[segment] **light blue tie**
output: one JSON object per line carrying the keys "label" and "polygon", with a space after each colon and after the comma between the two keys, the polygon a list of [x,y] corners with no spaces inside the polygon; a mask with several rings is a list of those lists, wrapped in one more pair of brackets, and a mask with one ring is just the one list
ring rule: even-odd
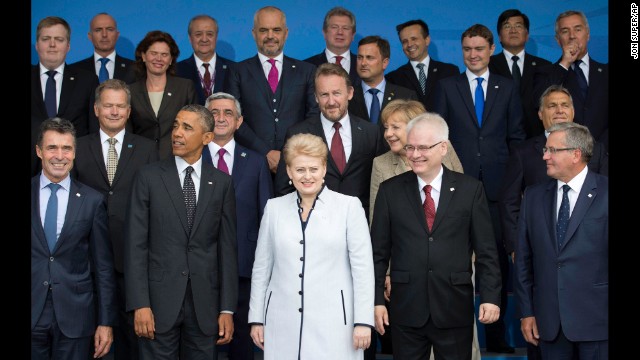
{"label": "light blue tie", "polygon": [[375,124],[379,122],[378,121],[380,113],[380,103],[377,94],[381,91],[375,88],[372,88],[367,91],[372,95],[372,100],[369,113],[370,121]]}
{"label": "light blue tie", "polygon": [[101,64],[99,72],[99,83],[103,83],[105,81],[109,79],[109,74],[106,67],[106,63],[110,60],[107,58],[101,58],[98,60],[102,63]]}
{"label": "light blue tie", "polygon": [[475,108],[478,124],[481,128],[482,124],[482,119],[484,108],[484,104],[485,102],[484,97],[484,93],[482,85],[483,78],[479,77],[476,79],[478,83],[475,92]]}
{"label": "light blue tie", "polygon": [[47,208],[45,213],[44,228],[45,237],[47,241],[50,252],[53,252],[57,239],[57,227],[58,205],[57,191],[60,189],[61,185],[53,183],[46,185],[51,189],[51,194],[48,201]]}

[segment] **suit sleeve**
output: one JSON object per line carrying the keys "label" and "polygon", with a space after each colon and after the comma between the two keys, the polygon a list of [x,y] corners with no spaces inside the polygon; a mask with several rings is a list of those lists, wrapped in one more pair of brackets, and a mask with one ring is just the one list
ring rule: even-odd
{"label": "suit sleeve", "polygon": [[447,166],[450,170],[464,174],[463,167],[455,150],[453,146],[449,140],[447,140],[448,150],[447,154],[443,160],[443,164]]}
{"label": "suit sleeve", "polygon": [[527,227],[527,199],[530,193],[525,189],[518,221],[518,240],[516,244],[516,254],[514,266],[515,287],[514,288],[518,306],[520,312],[519,317],[524,317],[535,316],[533,308],[533,259]]}
{"label": "suit sleeve", "polygon": [[445,88],[442,84],[442,81],[438,81],[438,82],[434,91],[434,107],[433,111],[437,113],[449,124],[448,115],[447,98]]}
{"label": "suit sleeve", "polygon": [[218,260],[217,258],[220,288],[220,310],[223,310],[235,312],[237,307],[238,289],[237,237],[236,204],[235,191],[230,177],[224,193],[221,218],[218,236]]}
{"label": "suit sleeve", "polygon": [[353,286],[354,310],[354,324],[374,326],[374,269],[372,257],[372,247],[369,229],[363,207],[360,201],[355,197],[350,199],[347,205],[348,207],[346,225],[347,246]]}
{"label": "suit sleeve", "polygon": [[372,248],[375,278],[375,292],[374,296],[375,300],[374,305],[385,305],[384,292],[384,284],[391,253],[391,227],[390,212],[388,200],[388,196],[385,191],[385,184],[380,185],[374,206],[374,212],[376,219],[372,224],[371,232],[372,242]]}
{"label": "suit sleeve", "polygon": [[260,225],[254,263],[252,271],[250,299],[248,323],[264,324],[265,319],[266,293],[270,280],[274,262],[272,224],[276,217],[271,214],[273,210],[271,207],[272,202],[268,200]]}
{"label": "suit sleeve", "polygon": [[315,97],[315,76],[316,66],[312,64],[312,70],[306,75],[307,77],[306,86],[307,84],[306,93],[305,118],[306,119],[310,117],[315,116],[319,114],[319,109],[318,104]]}
{"label": "suit sleeve", "polygon": [[372,168],[371,178],[370,185],[370,197],[369,201],[370,209],[369,219],[372,225],[373,222],[374,207],[378,191],[380,184],[383,180],[383,176],[380,167],[381,167],[381,163],[379,158],[374,158]]}
{"label": "suit sleeve", "polygon": [[273,184],[271,173],[268,167],[267,161],[264,157],[260,159],[259,181],[258,186],[258,202],[257,206],[259,207],[258,215],[259,213],[258,223],[263,215],[266,204],[269,199],[274,197]]}
{"label": "suit sleeve", "polygon": [[[292,192],[296,189],[293,186],[289,184],[289,180],[288,175],[286,171],[286,166],[284,156],[281,156],[278,164],[274,180],[274,193],[275,197],[284,195]],[[289,138],[294,135],[290,127],[286,134],[284,143],[286,143]]]}
{"label": "suit sleeve", "polygon": [[199,104],[198,95],[195,88],[194,84],[192,81],[188,81],[187,83],[186,81],[187,87],[187,104]]}
{"label": "suit sleeve", "polygon": [[520,154],[517,150],[512,152],[508,160],[506,168],[498,206],[503,234],[505,249],[508,255],[515,251],[517,238],[517,225],[521,202],[524,183],[524,170]]}
{"label": "suit sleeve", "polygon": [[117,306],[115,284],[116,284],[114,268],[112,248],[108,232],[108,219],[105,200],[101,197],[100,200],[95,202],[95,213],[90,234],[90,251],[97,289],[98,315],[97,320],[99,325],[112,326],[116,325],[118,308]]}
{"label": "suit sleeve", "polygon": [[513,84],[510,98],[508,112],[507,125],[508,127],[507,140],[510,150],[518,143],[523,142],[526,138],[526,134],[524,130],[524,120],[522,103],[520,97],[519,90]]}

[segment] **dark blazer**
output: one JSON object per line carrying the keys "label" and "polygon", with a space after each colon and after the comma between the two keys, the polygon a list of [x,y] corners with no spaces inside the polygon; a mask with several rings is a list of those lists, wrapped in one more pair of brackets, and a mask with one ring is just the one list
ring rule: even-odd
{"label": "dark blazer", "polygon": [[[194,54],[176,64],[176,75],[188,79],[192,80],[198,97],[198,104],[204,105],[206,100],[205,92],[204,92],[200,78],[200,75],[196,65]],[[215,74],[212,74],[214,82],[213,93],[218,92],[225,91],[224,84],[226,75],[229,69],[229,65],[235,62],[216,54],[216,59]]]}
{"label": "dark blazer", "polygon": [[125,229],[125,274],[127,311],[151,306],[155,320],[156,332],[163,333],[172,328],[182,307],[188,280],[190,279],[195,312],[200,329],[207,336],[214,336],[218,330],[218,315],[221,310],[235,311],[237,303],[238,279],[236,244],[236,220],[235,197],[231,177],[214,168],[212,164],[203,162],[196,210],[192,231],[188,231],[186,207],[174,157],[141,167],[134,181]]}
{"label": "dark blazer", "polygon": [[608,178],[589,171],[570,217],[564,245],[558,250],[556,235],[556,208],[557,180],[553,179],[528,187],[524,194],[518,225],[518,239],[515,261],[515,292],[520,311],[520,317],[535,316],[540,339],[544,341],[554,340],[560,328],[570,341],[602,341],[608,339],[608,293],[609,271],[608,194]]}
{"label": "dark blazer", "polygon": [[588,78],[589,84],[587,98],[583,99],[580,93],[579,87],[575,73],[572,68],[566,70],[559,64],[559,60],[554,64],[544,67],[538,68],[534,76],[535,95],[539,98],[546,88],[553,84],[561,84],[569,90],[572,96],[575,113],[574,122],[588,127],[595,140],[603,143],[608,151],[609,132],[608,128],[609,106],[609,87],[608,64],[604,64],[596,61],[590,58],[589,65],[589,74]]}
{"label": "dark blazer", "polygon": [[318,113],[318,106],[315,98],[314,77],[316,68],[312,64],[284,56],[281,77],[274,95],[268,83],[258,56],[258,55],[231,65],[225,81],[225,91],[231,94],[242,104],[244,121],[235,134],[236,140],[243,145],[264,155],[273,150],[282,150],[287,129],[292,125]]}
{"label": "dark blazer", "polygon": [[464,169],[465,174],[481,179],[485,187],[487,199],[491,201],[497,201],[500,188],[509,154],[509,148],[526,138],[522,125],[522,108],[519,95],[512,80],[499,75],[490,73],[488,84],[482,123],[482,127],[479,127],[475,111],[475,107],[466,74],[462,72],[459,76],[446,78],[440,81],[437,86],[435,98],[435,111],[443,117],[449,126],[449,138],[459,157]]}
{"label": "dark blazer", "polygon": [[[233,180],[236,202],[237,233],[238,273],[240,277],[251,278],[257,243],[259,227],[267,200],[273,197],[272,177],[265,157],[247,148],[243,147],[236,142],[232,172],[231,176]],[[203,162],[214,163],[208,146],[204,146],[202,156]]]}
{"label": "dark blazer", "polygon": [[[506,168],[498,206],[501,220],[505,247],[508,254],[515,251],[517,239],[517,231],[518,215],[520,211],[522,196],[526,187],[545,181],[549,179],[546,172],[546,162],[542,160],[543,154],[542,149],[546,144],[546,136],[543,134],[527,140],[513,148]],[[603,144],[596,142],[593,149],[593,155],[588,164],[590,170],[608,177],[608,155]]]}
{"label": "dark blazer", "polygon": [[[539,97],[534,99],[534,73],[538,67],[550,65],[552,63],[544,58],[537,57],[525,52],[522,74],[519,91],[523,108],[523,125],[527,138],[542,134],[544,131],[544,127],[537,114],[539,107]],[[513,79],[508,63],[503,52],[498,54],[491,56],[489,66],[490,72],[503,76],[510,79]]]}
{"label": "dark blazer", "polygon": [[429,62],[429,66],[426,70],[426,94],[423,95],[418,78],[410,62],[408,62],[385,76],[388,82],[401,86],[405,88],[414,90],[417,95],[418,99],[425,107],[427,111],[433,111],[434,103],[434,92],[438,81],[444,78],[454,76],[461,73],[457,65],[437,61],[431,58]]}
{"label": "dark blazer", "polygon": [[[114,71],[113,78],[121,80],[128,84],[130,84],[136,81],[135,66],[135,61],[121,56],[116,53]],[[89,72],[96,73],[95,66],[95,62],[94,55],[82,60],[69,65],[69,66],[83,69]]]}
{"label": "dark blazer", "polygon": [[[75,128],[77,138],[92,132],[97,132],[99,127],[98,121],[94,111],[94,92],[99,83],[94,71],[90,73],[84,70],[65,65],[57,116],[71,121]],[[41,169],[41,161],[36,154],[35,147],[40,130],[40,124],[49,117],[44,102],[44,93],[41,85],[39,64],[32,66],[31,79],[31,176],[37,175]]]}
{"label": "dark blazer", "polygon": [[[373,159],[387,150],[380,148],[381,136],[378,126],[349,113],[352,134],[352,150],[343,173],[341,175],[329,152],[327,162],[327,171],[324,179],[328,188],[339,193],[359,197],[367,217],[369,213],[369,199],[371,174]],[[308,133],[319,136],[327,143],[319,114],[299,124],[292,126],[287,133],[287,139],[296,134],[303,133]],[[275,177],[275,192],[276,196],[284,195],[295,190],[293,186],[288,184],[289,179],[286,170],[285,157],[281,157]]]}
{"label": "dark blazer", "polygon": [[40,186],[40,174],[31,179],[31,330],[33,330],[42,313],[50,286],[54,312],[60,330],[69,338],[89,337],[93,335],[98,325],[115,326],[117,311],[112,253],[108,237],[106,208],[104,198],[99,192],[75,180],[71,180],[67,210],[63,226],[54,250],[50,253],[41,220],[39,196]]}
{"label": "dark blazer", "polygon": [[124,229],[125,217],[132,184],[137,170],[144,165],[158,160],[157,148],[154,141],[125,131],[124,138],[113,183],[109,184],[99,133],[90,134],[77,139],[76,148],[76,156],[71,174],[74,178],[100,192],[105,196],[107,204],[109,236],[113,252],[115,269],[120,273],[124,273]]}
{"label": "dark blazer", "polygon": [[475,275],[481,285],[478,289],[483,303],[490,303],[500,306],[501,278],[496,245],[487,202],[482,184],[470,176],[454,172],[443,166],[442,189],[432,231],[428,230],[418,186],[417,175],[411,171],[393,177],[381,183],[376,200],[371,230],[375,273],[375,305],[385,305],[383,296],[385,276],[391,260],[390,270],[393,292],[389,310],[395,323],[402,326],[421,327],[431,318],[436,328],[472,327],[474,316],[474,287],[472,281],[472,252],[476,254]]}
{"label": "dark blazer", "polygon": [[171,137],[172,128],[177,114],[182,107],[189,104],[196,104],[198,100],[193,83],[189,80],[175,76],[167,75],[167,80],[161,104],[157,116],[152,108],[148,92],[146,86],[146,78],[143,78],[130,85],[131,97],[131,115],[126,127],[134,133],[156,141],[160,159],[170,158],[172,154]]}
{"label": "dark blazer", "polygon": [[[353,87],[361,81],[361,80],[357,73],[356,69],[357,65],[356,61],[357,55],[351,52],[350,53],[351,60],[350,62],[349,77]],[[324,49],[321,53],[310,57],[304,60],[305,62],[309,62],[317,67],[325,63],[329,62],[327,58]]]}

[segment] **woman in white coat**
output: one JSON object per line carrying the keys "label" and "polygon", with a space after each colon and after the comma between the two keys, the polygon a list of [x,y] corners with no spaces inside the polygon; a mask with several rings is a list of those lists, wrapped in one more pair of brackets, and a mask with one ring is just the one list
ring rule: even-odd
{"label": "woman in white coat", "polygon": [[288,176],[297,191],[268,201],[261,222],[252,276],[249,318],[252,339],[257,346],[264,350],[264,359],[363,359],[363,350],[369,347],[374,321],[374,275],[371,244],[368,226],[364,211],[358,198],[337,193],[324,186],[328,148],[320,137],[309,134],[299,134],[291,137],[284,146],[283,154]]}

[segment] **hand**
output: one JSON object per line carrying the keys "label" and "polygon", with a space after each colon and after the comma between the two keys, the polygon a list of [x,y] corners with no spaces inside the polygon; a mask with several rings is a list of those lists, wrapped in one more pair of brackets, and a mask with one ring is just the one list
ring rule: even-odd
{"label": "hand", "polygon": [[386,307],[383,305],[376,305],[374,309],[375,327],[377,331],[380,335],[384,335],[385,331],[384,325],[389,325],[388,313]]}
{"label": "hand", "polygon": [[387,302],[391,301],[390,300],[391,288],[391,284],[390,275],[386,275],[385,280],[385,284],[384,297]]}
{"label": "hand", "polygon": [[569,68],[576,60],[581,49],[578,43],[574,41],[572,41],[562,47],[563,53],[560,62],[564,67]]}
{"label": "hand", "polygon": [[94,344],[95,350],[93,358],[99,358],[104,356],[109,353],[110,347],[113,342],[113,332],[112,327],[108,326],[98,326],[95,333],[94,338]]}
{"label": "hand", "polygon": [[220,313],[218,317],[218,321],[219,333],[218,331],[219,338],[216,342],[217,345],[222,345],[227,344],[232,341],[234,330],[233,315],[228,313]]}
{"label": "hand", "polygon": [[513,265],[515,262],[515,252],[511,252],[510,257],[510,258],[512,262]]}
{"label": "hand", "polygon": [[538,345],[539,335],[537,327],[537,323],[534,316],[526,317],[521,320],[521,331],[525,340],[526,341],[536,346]]}
{"label": "hand", "polygon": [[490,324],[498,320],[500,313],[500,308],[496,305],[489,303],[481,303],[479,309],[479,315],[478,319],[481,323],[486,324]]}
{"label": "hand", "polygon": [[144,308],[139,308],[134,311],[134,329],[137,336],[152,339],[154,339],[155,325],[154,316],[152,311],[150,307],[142,307]]}
{"label": "hand", "polygon": [[250,335],[255,345],[262,350],[264,350],[264,330],[263,325],[251,325]]}
{"label": "hand", "polygon": [[371,328],[364,326],[359,325],[354,327],[353,336],[353,343],[355,349],[366,349],[370,347],[371,341]]}
{"label": "hand", "polygon": [[267,157],[269,168],[272,173],[276,173],[277,167],[280,159],[281,153],[280,151],[276,150],[272,150],[267,153]]}

